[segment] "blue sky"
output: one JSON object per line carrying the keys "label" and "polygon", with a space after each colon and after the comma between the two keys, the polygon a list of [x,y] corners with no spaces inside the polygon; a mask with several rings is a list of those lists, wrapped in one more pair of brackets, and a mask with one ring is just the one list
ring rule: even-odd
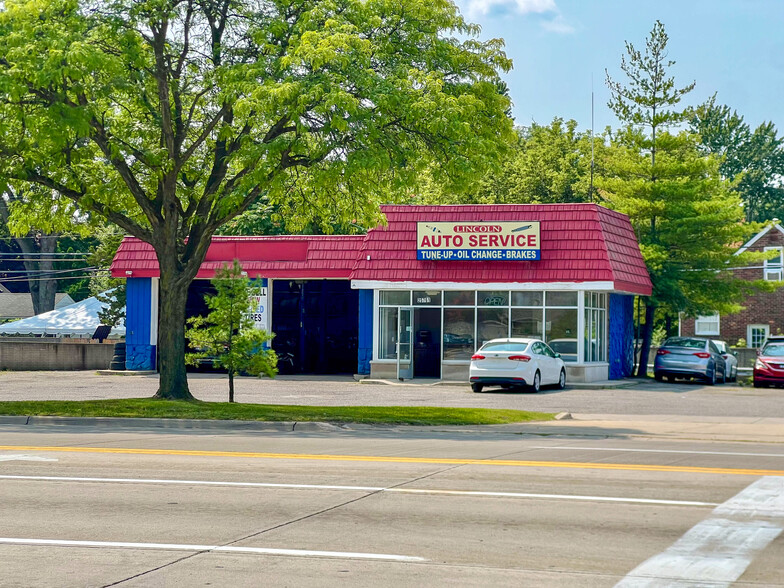
{"label": "blue sky", "polygon": [[696,106],[717,91],[717,101],[737,110],[753,128],[765,120],[771,120],[782,135],[784,128],[784,0],[455,0],[468,21],[482,25],[481,39],[504,38],[507,55],[514,60],[514,69],[504,76],[509,86],[517,125],[526,125],[533,121],[544,125],[557,116],[576,119],[581,130],[590,129],[592,77],[594,94],[594,124],[597,134],[607,125],[617,126],[617,121],[607,106],[609,94],[605,84],[605,68],[618,82],[624,79],[620,66],[626,39],[642,50],[647,36],[657,19],[662,21],[669,36],[668,54],[677,64],[670,69],[679,88],[695,80],[697,86],[684,101]]}

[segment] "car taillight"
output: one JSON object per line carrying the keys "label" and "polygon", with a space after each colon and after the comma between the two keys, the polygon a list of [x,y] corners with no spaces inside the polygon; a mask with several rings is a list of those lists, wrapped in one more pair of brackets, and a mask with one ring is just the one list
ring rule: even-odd
{"label": "car taillight", "polygon": [[693,355],[703,359],[708,358],[710,358],[710,353],[704,352],[700,352],[698,353],[694,353]]}
{"label": "car taillight", "polygon": [[472,361],[477,360],[481,360],[485,359],[485,356],[478,354],[474,354],[476,355],[472,355],[471,359]]}
{"label": "car taillight", "polygon": [[659,356],[670,354],[671,352],[667,350],[663,349],[659,349],[658,351],[657,349],[657,355],[661,355]]}
{"label": "car taillight", "polygon": [[728,354],[722,354],[722,356],[724,359],[728,359]]}
{"label": "car taillight", "polygon": [[509,360],[516,361],[527,362],[531,360],[531,357],[526,355],[513,355],[508,357]]}

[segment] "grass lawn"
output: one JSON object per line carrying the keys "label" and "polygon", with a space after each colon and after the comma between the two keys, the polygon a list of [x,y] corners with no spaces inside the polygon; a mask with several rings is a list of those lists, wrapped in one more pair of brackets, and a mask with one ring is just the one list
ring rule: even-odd
{"label": "grass lawn", "polygon": [[0,402],[0,415],[95,417],[163,418],[262,421],[313,421],[342,423],[429,425],[474,425],[518,423],[522,422],[552,420],[554,415],[546,413],[512,410],[465,408],[419,407],[373,407],[339,406],[333,407],[226,403],[191,401],[169,401],[150,398],[86,401],[34,401]]}

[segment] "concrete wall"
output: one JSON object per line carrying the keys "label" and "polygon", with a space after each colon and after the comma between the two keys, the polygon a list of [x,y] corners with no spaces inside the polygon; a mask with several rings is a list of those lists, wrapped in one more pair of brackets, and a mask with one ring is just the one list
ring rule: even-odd
{"label": "concrete wall", "polygon": [[108,369],[113,355],[114,343],[103,343],[93,342],[89,340],[36,338],[27,339],[13,338],[0,338],[0,370],[12,370],[16,371],[35,370],[85,370]]}

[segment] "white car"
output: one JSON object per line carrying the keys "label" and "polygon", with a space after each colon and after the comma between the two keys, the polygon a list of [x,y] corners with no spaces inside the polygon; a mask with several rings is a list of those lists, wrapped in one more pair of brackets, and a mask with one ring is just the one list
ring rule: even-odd
{"label": "white car", "polygon": [[564,362],[549,346],[539,339],[517,338],[506,338],[487,341],[471,358],[469,377],[472,390],[478,393],[486,386],[501,386],[507,388],[521,386],[529,387],[533,392],[538,392],[542,385],[557,385],[559,389],[564,389],[566,382],[566,374]]}
{"label": "white car", "polygon": [[736,382],[737,380],[738,364],[737,353],[728,348],[727,342],[716,340],[712,340],[725,360],[726,366],[726,381]]}

